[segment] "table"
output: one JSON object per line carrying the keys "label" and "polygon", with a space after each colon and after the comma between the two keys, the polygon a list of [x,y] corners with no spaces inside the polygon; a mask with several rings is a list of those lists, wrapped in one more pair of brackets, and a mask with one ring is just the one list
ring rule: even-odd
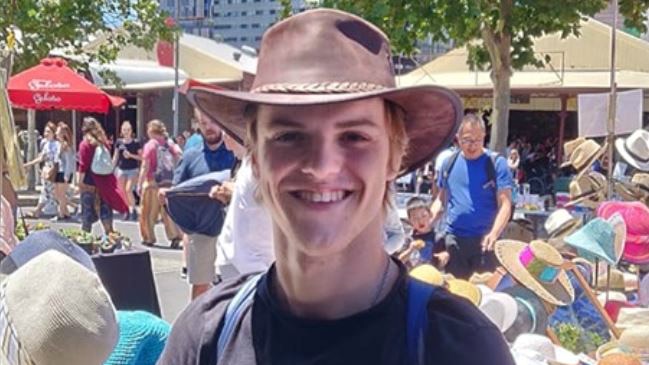
{"label": "table", "polygon": [[142,310],[147,311],[160,317],[161,313],[152,270],[150,254],[148,250],[137,249],[126,251],[118,251],[114,253],[93,255],[92,259],[99,275],[117,310]]}

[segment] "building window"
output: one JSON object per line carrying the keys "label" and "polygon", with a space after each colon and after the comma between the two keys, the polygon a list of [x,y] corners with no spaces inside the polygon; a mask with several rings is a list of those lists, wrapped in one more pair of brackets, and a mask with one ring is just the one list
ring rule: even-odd
{"label": "building window", "polygon": [[214,26],[214,29],[219,30],[231,29],[232,27],[232,25],[228,24],[218,24]]}
{"label": "building window", "polygon": [[255,39],[255,41],[261,41],[262,37],[260,36],[256,36]]}
{"label": "building window", "polygon": [[214,5],[220,5],[220,0],[214,0]]}
{"label": "building window", "polygon": [[246,41],[249,39],[246,37],[242,37],[241,36],[240,41]]}
{"label": "building window", "polygon": [[271,9],[270,11],[269,9],[269,14],[273,15],[276,14],[276,10],[275,9]]}
{"label": "building window", "polygon": [[263,15],[263,10],[256,10],[255,13],[255,15]]}
{"label": "building window", "polygon": [[247,11],[241,11],[241,14],[239,15],[243,16],[247,16]]}
{"label": "building window", "polygon": [[242,29],[247,29],[248,27],[248,25],[246,24],[241,24],[240,27]]}
{"label": "building window", "polygon": [[241,3],[247,3],[247,0],[241,0]]}
{"label": "building window", "polygon": [[253,23],[251,26],[251,28],[256,28],[254,29],[260,28],[260,24],[258,23]]}

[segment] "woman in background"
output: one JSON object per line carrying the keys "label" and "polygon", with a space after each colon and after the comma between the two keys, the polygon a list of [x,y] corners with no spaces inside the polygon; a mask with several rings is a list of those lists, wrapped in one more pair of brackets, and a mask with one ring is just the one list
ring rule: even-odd
{"label": "woman in background", "polygon": [[87,232],[91,232],[92,224],[100,219],[106,234],[113,232],[113,210],[123,213],[128,213],[128,205],[123,192],[118,186],[117,180],[114,174],[101,175],[93,172],[93,158],[97,148],[108,148],[108,140],[103,129],[97,120],[91,117],[86,117],[83,122],[82,131],[84,137],[79,147],[78,155],[79,164],[78,168],[79,176],[79,189],[81,193],[82,221],[82,229]]}
{"label": "woman in background", "polygon": [[116,173],[120,187],[126,196],[129,208],[129,212],[125,216],[125,220],[138,220],[138,214],[133,191],[136,186],[140,168],[140,163],[142,160],[142,144],[134,137],[132,125],[129,121],[124,121],[121,126],[121,138],[117,140],[113,160],[113,164],[116,168]]}
{"label": "woman in background", "polygon": [[68,200],[67,193],[71,182],[73,181],[74,173],[76,169],[76,158],[72,143],[72,135],[69,127],[64,122],[59,122],[56,131],[56,138],[59,143],[59,147],[56,158],[58,165],[58,170],[54,180],[54,196],[58,203],[58,216],[54,218],[55,221],[60,220],[70,220],[70,215],[68,209]]}
{"label": "woman in background", "polygon": [[59,150],[59,143],[55,137],[56,126],[53,122],[49,121],[46,125],[43,132],[44,137],[40,144],[40,154],[34,160],[27,162],[24,166],[26,169],[34,165],[41,163],[43,164],[41,175],[43,184],[38,203],[35,209],[26,215],[31,218],[39,218],[44,208],[49,204],[56,204],[54,197],[54,184],[55,172],[51,172],[55,167],[55,163],[57,159],[57,154]]}

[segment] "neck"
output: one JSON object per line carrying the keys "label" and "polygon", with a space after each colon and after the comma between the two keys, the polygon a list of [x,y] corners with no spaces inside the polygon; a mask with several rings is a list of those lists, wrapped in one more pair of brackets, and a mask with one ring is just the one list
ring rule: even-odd
{"label": "neck", "polygon": [[209,149],[213,151],[219,148],[222,142],[222,139],[220,139],[215,143],[209,143],[205,142],[205,144],[208,148]]}
{"label": "neck", "polygon": [[378,219],[379,224],[370,224],[366,230],[357,236],[343,251],[322,257],[310,256],[296,249],[296,244],[291,243],[287,237],[282,234],[275,225],[274,230],[274,240],[277,259],[275,275],[272,279],[273,293],[281,305],[291,313],[299,317],[332,320],[346,317],[370,308],[387,295],[398,277],[398,268],[388,257],[383,247],[382,219]]}

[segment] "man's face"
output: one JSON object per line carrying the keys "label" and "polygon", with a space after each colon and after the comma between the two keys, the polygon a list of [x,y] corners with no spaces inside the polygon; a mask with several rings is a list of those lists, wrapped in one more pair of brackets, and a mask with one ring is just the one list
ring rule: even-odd
{"label": "man's face", "polygon": [[354,239],[362,239],[364,232],[372,236],[375,230],[380,231],[383,223],[382,206],[387,181],[395,178],[395,172],[388,172],[389,143],[385,118],[384,100],[377,98],[366,100],[327,105],[292,107],[262,106],[258,109],[257,141],[253,151],[253,165],[265,203],[272,215],[275,227],[275,234],[283,237],[303,253],[311,257],[343,252]]}
{"label": "man's face", "polygon": [[472,124],[465,124],[457,134],[459,145],[465,158],[471,160],[476,159],[482,155],[485,133],[480,127]]}
{"label": "man's face", "polygon": [[198,126],[205,141],[209,145],[215,145],[221,141],[221,137],[222,131],[220,127],[208,117],[196,109],[195,110],[195,116],[198,123]]}
{"label": "man's face", "polygon": [[416,231],[420,232],[424,232],[429,230],[432,216],[430,211],[428,209],[421,207],[423,208],[416,208],[409,211],[408,214],[409,221],[411,225]]}

